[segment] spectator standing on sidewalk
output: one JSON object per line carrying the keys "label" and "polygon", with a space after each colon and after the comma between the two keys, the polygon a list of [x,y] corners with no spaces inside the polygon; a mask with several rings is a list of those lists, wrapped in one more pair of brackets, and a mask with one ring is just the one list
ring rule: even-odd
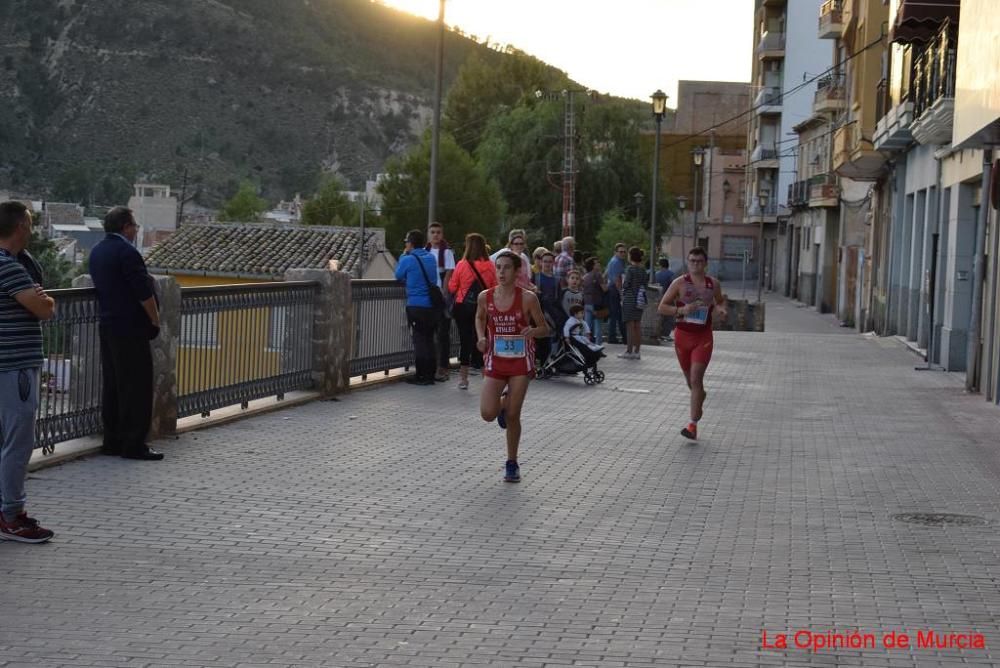
{"label": "spectator standing on sidewalk", "polygon": [[[665,295],[675,277],[674,272],[669,269],[669,259],[661,257],[659,260],[659,269],[655,275],[655,281],[661,288],[661,295]],[[667,342],[672,341],[671,335],[674,325],[674,317],[660,314],[660,335],[661,339]]]}
{"label": "spectator standing on sidewalk", "polygon": [[607,296],[607,281],[603,275],[600,262],[595,256],[584,261],[586,272],[583,281],[583,288],[586,325],[592,333],[594,344],[603,345],[602,330],[602,321],[607,312],[605,307]]}
{"label": "spectator standing on sidewalk", "polygon": [[630,263],[624,274],[622,282],[622,318],[626,325],[627,337],[627,349],[625,353],[619,354],[619,358],[636,360],[640,359],[641,335],[641,321],[645,304],[641,302],[645,296],[645,288],[648,282],[648,275],[643,263],[644,252],[639,248],[633,247],[628,252]]}
{"label": "spectator standing on sidewalk", "polygon": [[93,248],[89,261],[90,274],[93,280],[99,309],[99,333],[103,382],[102,388],[103,454],[139,460],[154,461],[163,459],[163,455],[145,444],[152,420],[153,388],[153,362],[149,341],[159,336],[160,321],[153,280],[147,270],[143,257],[134,245],[139,227],[131,210],[124,207],[115,207],[104,218],[106,237]]}
{"label": "spectator standing on sidewalk", "polygon": [[405,381],[417,385],[434,385],[435,379],[436,357],[434,347],[434,334],[443,315],[442,305],[435,305],[431,295],[431,288],[437,288],[434,278],[437,267],[434,257],[425,248],[425,237],[422,231],[415,229],[408,232],[404,240],[404,255],[400,258],[395,271],[395,279],[406,284],[406,312],[413,343],[415,362],[415,375]]}
{"label": "spectator standing on sidewalk", "polygon": [[568,273],[575,267],[573,256],[575,245],[574,237],[568,236],[561,241],[561,250],[555,259],[554,270],[554,274],[559,284],[560,289],[565,289],[567,286]]}
{"label": "spectator standing on sidewalk", "polygon": [[619,334],[623,343],[627,338],[624,322],[622,318],[621,297],[621,291],[624,272],[627,267],[627,255],[626,246],[622,243],[617,243],[615,247],[613,256],[608,262],[605,274],[607,278],[609,315],[608,328],[608,342],[614,344],[619,343]]}
{"label": "spectator standing on sidewalk", "polygon": [[27,467],[34,447],[35,417],[39,399],[40,370],[43,362],[43,350],[40,320],[48,320],[54,316],[54,303],[16,258],[27,246],[31,236],[32,217],[26,206],[19,202],[5,202],[0,205],[0,539],[29,543],[42,543],[52,539],[53,532],[42,527],[25,513]]}
{"label": "spectator standing on sidewalk", "polygon": [[[428,242],[424,248],[435,258],[437,283],[448,302],[449,282],[456,265],[454,254],[445,239],[443,225],[438,222],[432,222],[428,227]],[[451,324],[451,315],[447,307],[443,312],[436,329],[435,335],[438,364],[435,380],[442,382],[447,381],[449,372],[451,355],[451,342],[450,338]]]}
{"label": "spectator standing on sidewalk", "polygon": [[486,252],[486,245],[484,237],[477,233],[466,234],[464,254],[450,278],[449,290],[455,297],[453,315],[459,331],[461,345],[459,356],[460,372],[459,389],[468,389],[469,366],[481,368],[483,363],[482,353],[478,350],[475,323],[479,292],[497,286],[495,266]]}

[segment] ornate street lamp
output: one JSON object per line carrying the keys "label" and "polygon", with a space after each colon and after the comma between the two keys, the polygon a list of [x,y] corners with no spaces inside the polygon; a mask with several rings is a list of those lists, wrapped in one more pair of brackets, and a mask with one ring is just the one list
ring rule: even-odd
{"label": "ornate street lamp", "polygon": [[686,264],[686,227],[684,219],[684,213],[686,208],[687,200],[686,196],[681,195],[676,197],[676,201],[680,214],[679,213],[681,232],[681,241],[682,245],[681,262]]}
{"label": "ornate street lamp", "polygon": [[691,152],[693,164],[694,182],[693,207],[694,222],[693,225],[692,248],[698,245],[698,213],[700,201],[698,192],[699,182],[699,176],[705,152],[703,147],[699,146],[694,148]]}
{"label": "ornate street lamp", "polygon": [[656,229],[658,178],[660,151],[660,140],[662,119],[665,115],[667,96],[663,91],[658,89],[651,97],[652,101],[652,110],[656,123],[656,132],[651,203],[651,242],[649,263],[650,271],[650,282],[655,281],[655,264],[658,253],[658,246],[656,242]]}
{"label": "ornate street lamp", "polygon": [[764,259],[763,245],[764,241],[764,223],[765,213],[769,198],[769,190],[761,190],[758,194],[758,202],[760,213],[760,222],[757,253],[758,253],[758,288],[757,303],[760,304],[762,300],[762,295]]}

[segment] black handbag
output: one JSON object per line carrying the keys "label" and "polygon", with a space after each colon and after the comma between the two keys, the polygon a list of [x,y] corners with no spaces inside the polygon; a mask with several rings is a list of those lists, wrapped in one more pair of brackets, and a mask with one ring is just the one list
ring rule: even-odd
{"label": "black handbag", "polygon": [[473,262],[468,262],[470,267],[476,276],[477,280],[472,283],[467,291],[463,300],[463,304],[476,305],[478,300],[478,296],[481,291],[485,289],[485,283],[475,266]]}
{"label": "black handbag", "polygon": [[419,257],[414,256],[418,266],[424,278],[428,288],[429,295],[431,302],[431,308],[443,316],[446,306],[446,300],[440,288],[437,284],[430,281],[426,271]]}

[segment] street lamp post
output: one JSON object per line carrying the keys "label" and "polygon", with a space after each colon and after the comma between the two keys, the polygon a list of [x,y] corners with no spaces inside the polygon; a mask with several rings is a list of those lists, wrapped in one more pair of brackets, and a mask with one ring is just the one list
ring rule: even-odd
{"label": "street lamp post", "polygon": [[684,216],[687,200],[686,196],[681,195],[676,198],[677,205],[680,212],[681,239],[682,247],[681,260],[682,264],[686,262],[686,237]]}
{"label": "street lamp post", "polygon": [[659,170],[661,123],[666,109],[667,96],[663,91],[658,89],[652,96],[652,109],[656,124],[656,133],[653,170],[653,179],[651,201],[651,243],[649,264],[650,270],[650,283],[655,279],[655,266],[657,254],[656,231],[657,201]]}
{"label": "street lamp post", "polygon": [[693,216],[694,214],[692,241],[692,247],[698,246],[698,212],[700,203],[698,190],[699,184],[699,174],[705,153],[704,148],[698,146],[691,150],[693,162],[694,182],[693,205]]}
{"label": "street lamp post", "polygon": [[760,304],[762,300],[764,257],[763,247],[764,239],[764,221],[765,211],[768,203],[769,195],[769,191],[761,191],[758,195],[758,203],[760,211],[760,222],[757,253],[758,253],[758,279],[757,277],[758,286],[757,303]]}
{"label": "street lamp post", "polygon": [[435,67],[435,81],[433,113],[428,201],[428,225],[436,220],[437,214],[437,186],[440,125],[443,83],[443,69],[445,26],[444,21],[446,0],[439,0],[438,33]]}

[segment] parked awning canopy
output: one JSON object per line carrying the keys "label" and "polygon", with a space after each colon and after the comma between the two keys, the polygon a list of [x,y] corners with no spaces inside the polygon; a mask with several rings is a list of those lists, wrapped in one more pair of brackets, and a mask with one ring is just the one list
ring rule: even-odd
{"label": "parked awning canopy", "polygon": [[899,0],[895,21],[892,27],[892,41],[900,44],[923,43],[932,39],[944,21],[949,20],[954,26],[959,22],[960,0]]}

